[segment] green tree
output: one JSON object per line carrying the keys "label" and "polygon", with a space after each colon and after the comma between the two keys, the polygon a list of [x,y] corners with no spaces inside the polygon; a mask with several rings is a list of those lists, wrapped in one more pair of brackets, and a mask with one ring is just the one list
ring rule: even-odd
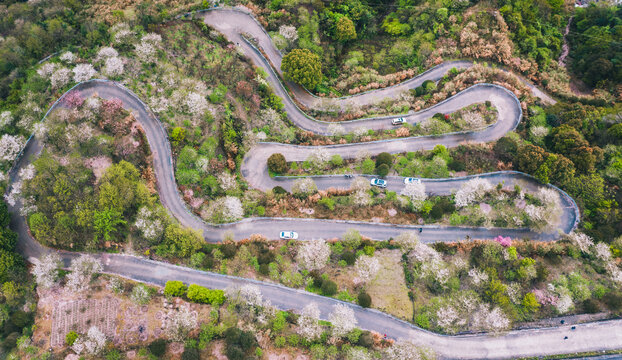
{"label": "green tree", "polygon": [[118,225],[125,225],[127,222],[122,218],[123,214],[119,211],[111,207],[105,209],[100,211],[95,211],[93,215],[93,219],[94,223],[93,226],[95,230],[96,241],[102,239],[105,241],[111,241],[111,234],[119,231]]}
{"label": "green tree", "polygon": [[189,228],[183,228],[180,224],[175,223],[166,227],[164,237],[164,242],[162,246],[165,251],[172,255],[184,258],[189,256],[197,251],[202,247],[204,241],[200,232]]}
{"label": "green tree", "polygon": [[536,314],[539,310],[541,305],[540,304],[537,300],[534,293],[532,292],[528,292],[530,293],[526,293],[521,301],[521,303],[524,314],[530,317],[534,314]]}
{"label": "green tree", "polygon": [[306,49],[294,49],[284,56],[282,61],[281,68],[286,78],[295,82],[309,89],[314,89],[320,82],[322,78],[321,62],[319,56]]}
{"label": "green tree", "polygon": [[335,24],[335,33],[334,35],[336,40],[343,42],[347,42],[347,41],[356,39],[357,36],[355,26],[352,20],[346,16],[342,16],[338,18]]}
{"label": "green tree", "polygon": [[271,171],[277,174],[282,174],[287,173],[289,169],[289,165],[286,160],[284,156],[280,153],[274,153],[269,157],[267,161],[268,167]]}
{"label": "green tree", "polygon": [[187,288],[185,284],[181,281],[167,281],[165,285],[164,294],[168,296],[180,297],[185,295]]}

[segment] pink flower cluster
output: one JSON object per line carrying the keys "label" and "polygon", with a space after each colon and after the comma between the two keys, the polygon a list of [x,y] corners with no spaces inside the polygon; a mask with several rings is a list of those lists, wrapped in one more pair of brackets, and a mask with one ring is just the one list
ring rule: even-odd
{"label": "pink flower cluster", "polygon": [[69,92],[63,99],[63,104],[68,107],[71,108],[78,108],[84,103],[84,99],[81,96],[80,92],[76,90]]}
{"label": "pink flower cluster", "polygon": [[497,236],[494,240],[500,244],[504,247],[508,247],[511,246],[512,242],[510,237],[504,237],[500,235],[501,236]]}
{"label": "pink flower cluster", "polygon": [[555,306],[557,302],[558,298],[556,295],[550,293],[550,292],[543,290],[537,289],[533,291],[533,292],[538,302],[543,305],[551,305]]}

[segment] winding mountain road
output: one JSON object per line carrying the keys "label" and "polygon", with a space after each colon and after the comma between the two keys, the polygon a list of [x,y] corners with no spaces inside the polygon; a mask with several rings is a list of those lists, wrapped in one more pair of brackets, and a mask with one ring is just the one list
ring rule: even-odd
{"label": "winding mountain road", "polygon": [[[501,336],[479,334],[464,336],[444,336],[426,331],[381,312],[345,303],[354,310],[360,327],[386,334],[393,338],[407,338],[432,349],[442,358],[473,359],[491,358],[495,359],[614,349],[622,348],[622,322],[618,320],[576,325],[576,330],[570,330],[570,326],[530,330],[513,331]],[[106,99],[117,98],[122,100],[124,108],[132,112],[143,127],[152,150],[160,198],[164,206],[184,225],[203,230],[206,241],[219,241],[224,231],[233,231],[236,238],[242,238],[258,232],[273,239],[279,229],[296,229],[303,239],[337,237],[350,228],[357,228],[363,234],[375,239],[386,239],[404,231],[420,228],[415,226],[307,219],[285,219],[267,218],[247,219],[237,223],[218,226],[208,225],[189,212],[178,192],[174,177],[170,147],[163,126],[138,97],[120,85],[110,81],[94,80],[79,85],[75,88],[85,96],[95,94]],[[96,254],[102,261],[106,272],[135,280],[162,286],[168,280],[179,280],[213,288],[224,288],[231,285],[252,283],[258,286],[265,298],[278,308],[300,311],[307,303],[316,302],[325,320],[334,305],[341,301],[269,283],[205,272],[132,256],[113,254]],[[382,151],[396,152],[428,149],[439,143],[455,146],[465,141],[493,141],[517,125],[521,118],[520,106],[507,90],[489,85],[481,85],[466,90],[444,103],[438,105],[436,111],[449,112],[471,103],[489,100],[500,110],[499,122],[479,132],[403,139],[388,141],[326,147],[327,151],[348,157],[362,148],[373,154]],[[291,186],[292,178],[270,178],[266,171],[266,156],[275,151],[284,153],[289,160],[302,160],[309,148],[289,145],[262,143],[249,152],[242,165],[242,173],[251,185],[265,190],[277,184],[286,187]],[[494,229],[457,227],[423,226],[422,241],[457,241],[469,236],[475,238],[489,238],[500,234],[542,240],[551,240],[557,237],[557,233],[537,234],[525,229]],[[22,205],[20,201],[9,207],[12,217],[11,226],[19,235],[18,249],[31,261],[52,250],[42,246],[30,235],[25,219],[18,214]],[[297,109],[277,79],[271,79],[275,92],[283,98],[289,117],[295,124],[322,132],[325,125],[308,118]],[[503,182],[506,187],[515,184],[531,189],[541,186],[530,176],[513,172],[482,174],[494,183]],[[570,197],[560,191],[564,211],[559,227],[564,232],[572,231],[578,220],[578,210]],[[210,20],[222,25],[219,29],[233,42],[240,36],[228,14],[237,13],[219,9],[205,16],[223,15]],[[20,181],[18,171],[29,163],[41,150],[42,144],[34,137],[29,143],[11,175],[11,182]],[[425,180],[428,191],[435,194],[448,194],[469,178],[449,179]],[[344,179],[337,177],[314,177],[320,188],[349,185]],[[66,265],[79,254],[59,251]],[[372,92],[355,97],[357,101],[376,101]],[[433,110],[426,110],[411,116],[409,122],[424,118]],[[246,15],[239,27],[252,26],[253,20]],[[391,188],[398,190],[400,180],[390,178]],[[370,119],[365,126],[387,126]],[[249,55],[257,65],[271,71],[266,65]],[[426,76],[440,76],[433,72],[415,80],[422,82]],[[321,101],[308,95],[309,101]]]}

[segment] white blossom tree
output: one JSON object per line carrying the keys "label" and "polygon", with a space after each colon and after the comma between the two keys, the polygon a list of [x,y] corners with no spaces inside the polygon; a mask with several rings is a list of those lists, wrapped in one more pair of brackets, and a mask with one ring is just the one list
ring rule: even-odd
{"label": "white blossom tree", "polygon": [[594,245],[593,241],[591,237],[584,233],[573,231],[565,237],[572,242],[576,246],[584,253],[589,253],[590,249]]}
{"label": "white blossom tree", "polygon": [[478,129],[484,126],[485,122],[483,117],[480,113],[473,111],[469,111],[471,112],[464,113],[462,117],[466,124],[468,130],[469,129]]}
{"label": "white blossom tree", "polygon": [[202,217],[215,222],[229,222],[236,221],[242,218],[244,214],[244,210],[241,202],[239,198],[232,196],[225,196],[227,197],[222,197],[211,202],[207,208],[201,213]]}
{"label": "white blossom tree", "polygon": [[279,34],[283,36],[285,38],[290,41],[295,41],[298,37],[298,35],[297,30],[295,26],[287,25],[281,25],[279,29]]}
{"label": "white blossom tree", "polygon": [[298,250],[296,258],[297,262],[305,269],[310,271],[324,268],[330,256],[331,252],[330,246],[322,239],[318,239],[316,240],[312,240],[302,243]]}
{"label": "white blossom tree", "polygon": [[405,185],[400,194],[409,198],[412,203],[415,210],[420,210],[423,204],[427,197],[425,186],[422,182],[412,182]]}
{"label": "white blossom tree", "polygon": [[72,52],[68,51],[67,51],[63,53],[59,56],[59,58],[60,60],[68,64],[70,64],[74,62],[76,58],[74,54]]}
{"label": "white blossom tree", "polygon": [[334,136],[340,136],[345,134],[346,133],[345,128],[340,124],[336,123],[332,123],[327,126],[327,131],[329,135]]}
{"label": "white blossom tree", "polygon": [[307,159],[314,167],[319,168],[324,168],[330,159],[330,155],[326,149],[319,147],[313,149]]}
{"label": "white blossom tree", "polygon": [[323,331],[322,327],[318,322],[320,314],[320,311],[316,303],[308,303],[303,309],[298,319],[298,333],[307,340],[312,341],[320,337]]}
{"label": "white blossom tree", "polygon": [[493,307],[487,304],[480,304],[479,308],[473,313],[471,321],[472,321],[472,328],[479,330],[482,330],[493,333],[499,333],[508,329],[511,323],[510,320],[504,312],[498,307]]}
{"label": "white blossom tree", "polygon": [[79,336],[76,340],[72,346],[72,350],[79,354],[85,353],[91,355],[96,355],[102,351],[106,343],[106,335],[100,330],[97,327],[93,326],[88,329],[87,334]]}
{"label": "white blossom tree", "polygon": [[333,325],[332,332],[334,337],[342,337],[348,334],[352,330],[356,327],[357,321],[355,317],[354,312],[351,308],[343,304],[337,304],[333,306],[333,311],[329,315],[329,320]]}
{"label": "white blossom tree", "polygon": [[220,187],[223,191],[234,191],[238,189],[238,184],[235,176],[229,173],[229,172],[224,171],[218,175],[217,180]]}
{"label": "white blossom tree", "polygon": [[48,62],[47,62],[42,65],[41,65],[37,71],[37,74],[43,78],[48,79],[49,79],[52,74],[53,74],[57,67],[57,64]]}
{"label": "white blossom tree", "polygon": [[25,144],[25,140],[22,136],[18,136],[5,134],[0,138],[0,160],[9,161],[13,161],[19,153]]}
{"label": "white blossom tree", "polygon": [[103,271],[103,266],[99,260],[90,255],[83,254],[79,257],[72,260],[70,267],[70,272],[66,277],[67,280],[66,285],[68,289],[74,292],[80,292],[88,289],[90,283],[94,274],[99,273]]}
{"label": "white blossom tree", "polygon": [[116,57],[110,57],[106,59],[104,68],[103,69],[103,73],[108,76],[119,76],[123,73],[124,69],[124,64],[122,60],[120,58]]}
{"label": "white blossom tree", "polygon": [[186,98],[186,104],[189,113],[196,117],[200,117],[204,115],[209,106],[207,101],[205,97],[200,94],[196,92],[189,92]]}
{"label": "white blossom tree", "polygon": [[485,179],[480,177],[476,177],[468,181],[462,185],[460,189],[456,192],[455,197],[455,203],[457,207],[463,207],[468,205],[480,199],[487,193],[493,189],[492,185],[489,181]]}
{"label": "white blossom tree", "polygon": [[362,255],[357,258],[354,267],[358,276],[363,283],[367,283],[375,278],[380,269],[380,264],[377,258],[371,257],[366,255]]}
{"label": "white blossom tree", "polygon": [[404,232],[397,236],[394,240],[397,245],[404,251],[402,252],[408,253],[416,248],[420,241],[418,235],[414,232]]}
{"label": "white blossom tree", "polygon": [[97,72],[96,71],[91,64],[85,63],[83,64],[79,64],[74,67],[73,72],[74,76],[73,77],[74,82],[81,82],[89,80],[94,77]]}
{"label": "white blossom tree", "polygon": [[118,53],[114,48],[110,47],[103,47],[99,49],[96,57],[96,61],[100,61],[105,60],[109,58],[114,58],[118,57]]}
{"label": "white blossom tree", "polygon": [[302,178],[296,180],[292,186],[292,193],[298,195],[311,195],[317,191],[317,186],[314,181],[310,178]]}
{"label": "white blossom tree", "polygon": [[351,194],[350,196],[353,204],[360,207],[370,205],[372,200],[371,196],[368,191],[358,190]]}
{"label": "white blossom tree", "polygon": [[72,74],[71,70],[64,67],[60,67],[53,72],[50,77],[50,81],[53,89],[58,89],[63,87],[68,84],[71,79]]}
{"label": "white blossom tree", "polygon": [[13,117],[11,112],[9,111],[4,111],[0,113],[0,129],[1,129],[9,125],[13,122]]}
{"label": "white blossom tree", "polygon": [[158,239],[163,233],[164,227],[160,219],[157,218],[154,213],[145,206],[144,206],[139,209],[136,219],[135,225],[141,232],[144,238],[151,241]]}
{"label": "white blossom tree", "polygon": [[382,360],[415,360],[434,359],[435,357],[431,351],[422,349],[420,348],[411,340],[400,339],[391,346],[386,348],[382,353]]}
{"label": "white blossom tree", "polygon": [[25,167],[19,170],[19,177],[23,180],[30,180],[34,178],[36,174],[36,170],[34,164],[30,164]]}
{"label": "white blossom tree", "polygon": [[368,179],[364,177],[357,177],[351,182],[350,187],[350,189],[354,191],[368,191],[371,187],[370,183]]}
{"label": "white blossom tree", "polygon": [[152,43],[143,41],[135,45],[135,53],[136,55],[141,61],[146,62],[153,62],[156,51],[155,47]]}
{"label": "white blossom tree", "polygon": [[55,252],[52,252],[38,259],[34,264],[32,269],[32,273],[35,278],[37,285],[43,288],[49,288],[55,285],[59,278],[59,274],[58,270],[62,267],[62,262],[59,255]]}
{"label": "white blossom tree", "polygon": [[186,340],[187,336],[190,331],[198,326],[197,311],[191,311],[188,306],[182,306],[177,310],[171,310],[168,314],[165,321],[165,333],[172,341],[182,341]]}

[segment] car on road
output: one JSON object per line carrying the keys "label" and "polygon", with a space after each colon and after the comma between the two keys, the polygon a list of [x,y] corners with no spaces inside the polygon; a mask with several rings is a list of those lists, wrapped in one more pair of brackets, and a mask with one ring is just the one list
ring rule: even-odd
{"label": "car on road", "polygon": [[381,179],[375,178],[374,178],[370,180],[370,184],[373,186],[376,186],[382,188],[386,188],[387,186],[387,181]]}
{"label": "car on road", "polygon": [[417,183],[421,183],[421,180],[419,178],[407,177],[408,178],[404,178],[404,184]]}
{"label": "car on road", "polygon": [[293,239],[294,240],[298,239],[298,233],[293,231],[281,231],[279,237],[281,238],[279,239],[289,240]]}
{"label": "car on road", "polygon": [[405,123],[405,119],[402,117],[398,118],[396,118],[392,119],[391,123],[393,124],[391,125],[400,125]]}

